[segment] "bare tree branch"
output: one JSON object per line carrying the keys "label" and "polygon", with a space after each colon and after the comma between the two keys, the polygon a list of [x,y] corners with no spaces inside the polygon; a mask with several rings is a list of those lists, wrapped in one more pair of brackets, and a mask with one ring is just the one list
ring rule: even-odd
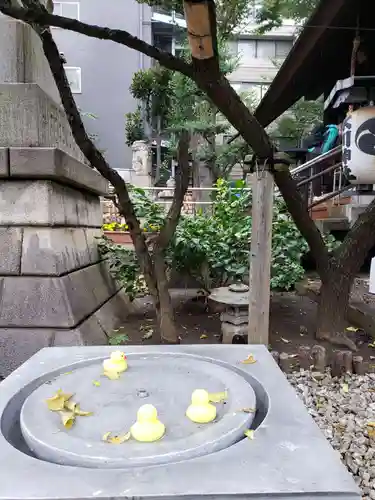
{"label": "bare tree branch", "polygon": [[126,46],[144,54],[158,61],[165,67],[171,70],[180,72],[188,77],[192,77],[193,73],[193,69],[191,65],[167,52],[160,50],[155,47],[132,35],[127,31],[92,25],[73,19],[51,14],[44,8],[36,8],[29,5],[24,8],[13,6],[11,0],[0,0],[0,11],[4,14],[23,21],[29,24],[34,23],[44,26],[51,26],[58,27],[86,35],[86,36],[104,40],[109,40]]}
{"label": "bare tree branch", "polygon": [[186,192],[188,188],[190,175],[189,146],[190,133],[186,130],[181,133],[178,146],[178,162],[179,168],[176,177],[176,184],[173,201],[168,213],[165,224],[160,231],[155,243],[155,250],[160,251],[164,251],[166,248],[175,231],[179,220]]}

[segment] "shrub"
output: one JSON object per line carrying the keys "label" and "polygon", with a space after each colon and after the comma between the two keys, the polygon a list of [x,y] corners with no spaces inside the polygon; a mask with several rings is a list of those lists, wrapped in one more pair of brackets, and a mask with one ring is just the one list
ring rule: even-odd
{"label": "shrub", "polygon": [[[217,190],[213,195],[214,204],[211,213],[200,210],[194,215],[182,215],[175,234],[166,253],[166,260],[169,271],[173,269],[183,274],[189,275],[197,279],[206,290],[219,286],[223,286],[238,280],[248,282],[251,235],[251,194],[242,181],[232,186],[226,181],[220,179],[217,184]],[[307,245],[288,214],[283,201],[276,199],[274,205],[271,273],[271,289],[290,290],[304,275],[304,270],[301,264],[301,257],[307,250]],[[124,285],[131,298],[148,292],[143,277],[139,278],[140,273],[134,252],[105,240],[101,247],[105,257],[109,259],[112,272]],[[133,188],[131,193],[137,215],[142,221],[142,226],[145,232],[154,232],[159,230],[165,220],[165,213],[162,206],[152,201],[142,189]]]}

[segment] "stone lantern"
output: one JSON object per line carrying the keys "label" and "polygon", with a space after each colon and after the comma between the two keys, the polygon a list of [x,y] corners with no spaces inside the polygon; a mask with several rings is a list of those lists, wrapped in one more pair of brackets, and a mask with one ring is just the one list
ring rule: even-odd
{"label": "stone lantern", "polygon": [[248,333],[248,324],[249,318],[248,314],[249,302],[249,287],[245,284],[241,283],[237,283],[226,287],[222,287],[214,289],[209,297],[214,302],[225,305],[226,309],[220,316],[221,323],[222,341],[225,344],[232,344],[234,336],[241,336],[246,337]]}

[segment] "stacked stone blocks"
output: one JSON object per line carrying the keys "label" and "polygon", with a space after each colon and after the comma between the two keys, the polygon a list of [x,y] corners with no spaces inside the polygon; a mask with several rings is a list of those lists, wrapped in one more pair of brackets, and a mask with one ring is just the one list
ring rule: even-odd
{"label": "stacked stone blocks", "polygon": [[126,319],[128,303],[118,284],[111,278],[106,262],[101,261],[97,246],[97,237],[101,236],[102,213],[100,203],[100,195],[106,193],[107,183],[97,172],[56,148],[0,148],[0,347],[6,359],[7,368],[11,369],[41,347],[53,345],[106,344],[108,335]]}

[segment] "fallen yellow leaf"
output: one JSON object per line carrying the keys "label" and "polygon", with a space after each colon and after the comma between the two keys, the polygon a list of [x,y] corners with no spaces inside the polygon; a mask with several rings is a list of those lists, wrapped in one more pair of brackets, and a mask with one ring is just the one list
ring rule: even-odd
{"label": "fallen yellow leaf", "polygon": [[62,390],[58,390],[56,394],[50,398],[46,400],[47,405],[49,410],[52,411],[59,411],[63,410],[66,402],[70,400],[73,395],[74,394],[64,393]]}
{"label": "fallen yellow leaf", "polygon": [[367,425],[368,427],[372,427],[375,428],[375,422],[368,422]]}
{"label": "fallen yellow leaf", "polygon": [[349,385],[347,383],[343,383],[341,387],[342,387],[342,391],[345,393],[348,393],[349,391]]}
{"label": "fallen yellow leaf", "polygon": [[75,422],[75,415],[73,412],[69,411],[61,411],[60,414],[61,420],[64,427],[69,430],[69,428],[70,430]]}
{"label": "fallen yellow leaf", "polygon": [[252,440],[254,439],[254,431],[249,429],[245,431],[244,434],[246,437]]}
{"label": "fallen yellow leaf", "polygon": [[256,361],[253,355],[249,355],[246,359],[241,361],[242,364],[252,364],[256,363]]}
{"label": "fallen yellow leaf", "polygon": [[95,380],[92,381],[94,382],[92,382],[94,386],[99,387],[101,384],[99,381]]}
{"label": "fallen yellow leaf", "polygon": [[131,436],[130,432],[123,434],[111,436],[112,432],[108,432],[103,435],[102,440],[105,442],[112,444],[121,444],[129,440]]}
{"label": "fallen yellow leaf", "polygon": [[200,337],[201,340],[207,339],[209,337],[205,334],[202,334]]}
{"label": "fallen yellow leaf", "polygon": [[213,403],[220,403],[228,399],[228,391],[224,391],[224,392],[213,393],[209,393],[209,401]]}
{"label": "fallen yellow leaf", "polygon": [[368,434],[369,438],[374,439],[375,437],[375,429],[373,428],[369,428],[368,430]]}
{"label": "fallen yellow leaf", "polygon": [[291,343],[291,341],[282,337],[281,336],[280,340],[287,344]]}
{"label": "fallen yellow leaf", "polygon": [[346,331],[351,332],[357,332],[359,329],[355,327],[351,326],[350,326],[346,328]]}
{"label": "fallen yellow leaf", "polygon": [[111,380],[118,380],[120,378],[120,374],[117,372],[109,372],[104,371],[103,374],[105,376]]}

